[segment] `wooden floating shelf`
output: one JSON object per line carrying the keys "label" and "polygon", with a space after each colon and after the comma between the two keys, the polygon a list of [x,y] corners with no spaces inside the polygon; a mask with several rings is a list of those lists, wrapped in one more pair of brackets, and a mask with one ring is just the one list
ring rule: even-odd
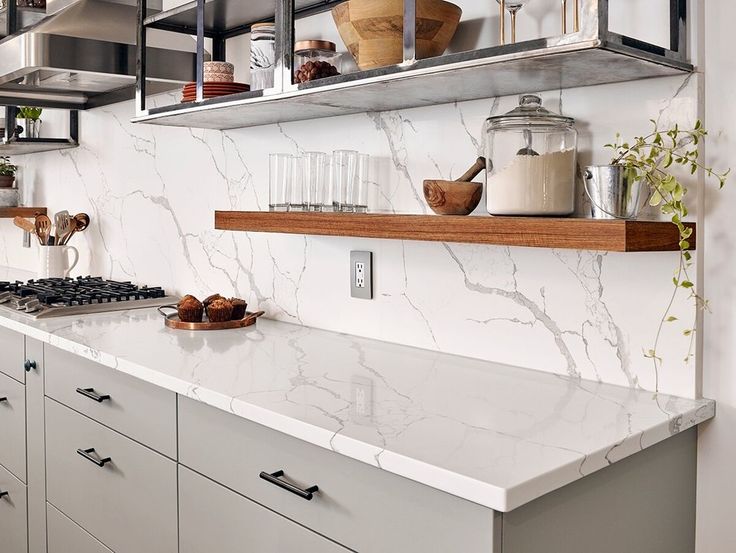
{"label": "wooden floating shelf", "polygon": [[78,147],[78,142],[67,139],[57,139],[53,138],[45,139],[29,139],[21,138],[19,139],[14,139],[8,142],[0,142],[0,155],[19,155],[70,149]]}
{"label": "wooden floating shelf", "polygon": [[33,218],[38,214],[47,214],[47,207],[0,207],[0,218],[13,218],[17,216]]}
{"label": "wooden floating shelf", "polygon": [[[388,239],[483,244],[493,245],[623,252],[677,251],[679,242],[678,231],[670,222],[607,220],[572,218],[453,216],[379,214],[368,214],[226,211],[215,211],[215,227],[220,230]],[[695,244],[695,224],[687,224],[694,230],[690,243]]]}

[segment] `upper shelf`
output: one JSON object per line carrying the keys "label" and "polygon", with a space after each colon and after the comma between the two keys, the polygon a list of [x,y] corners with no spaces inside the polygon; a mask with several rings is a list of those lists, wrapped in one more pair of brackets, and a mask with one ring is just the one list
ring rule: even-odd
{"label": "upper shelf", "polygon": [[17,138],[7,142],[4,141],[0,142],[0,155],[19,155],[76,148],[79,144],[75,141],[70,139],[50,138],[29,139],[25,138]]}
{"label": "upper shelf", "polygon": [[21,217],[28,217],[32,218],[39,214],[47,214],[47,207],[0,207],[0,218],[14,218],[18,216]]}
{"label": "upper shelf", "polygon": [[692,65],[674,60],[664,62],[659,56],[621,44],[590,41],[549,47],[540,42],[538,49],[520,51],[513,44],[416,61],[409,66],[398,65],[333,77],[298,85],[284,92],[263,94],[257,91],[211,99],[198,103],[152,108],[132,121],[163,125],[217,129],[221,130],[365,112],[402,109],[538,91],[594,85],[681,74],[692,71]]}
{"label": "upper shelf", "polygon": [[[378,214],[248,212],[215,211],[215,228],[222,230],[315,235],[464,243],[620,252],[679,251],[679,234],[677,228],[670,222],[609,220],[569,218],[456,216]],[[695,244],[695,225],[687,223],[693,230],[691,244]]]}
{"label": "upper shelf", "polygon": [[[234,2],[227,0],[205,0],[204,34],[208,36],[219,35],[234,35],[247,31],[253,23],[268,21],[273,21],[275,13],[275,0],[246,1]],[[149,27],[180,32],[189,30],[192,34],[196,34],[197,19],[196,9],[197,1],[190,1],[178,7],[155,14],[145,19],[144,24]],[[295,0],[295,13],[297,17],[304,16],[327,10],[333,5],[345,0]]]}

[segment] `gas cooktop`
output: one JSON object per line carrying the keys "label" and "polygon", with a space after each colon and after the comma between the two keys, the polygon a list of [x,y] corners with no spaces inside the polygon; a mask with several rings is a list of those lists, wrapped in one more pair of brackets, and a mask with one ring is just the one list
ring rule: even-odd
{"label": "gas cooktop", "polygon": [[164,305],[177,302],[175,298],[167,296],[164,290],[159,287],[138,286],[128,282],[106,280],[100,277],[88,277],[35,279],[24,282],[0,282],[0,308],[8,309],[37,318],[41,318],[132,309]]}

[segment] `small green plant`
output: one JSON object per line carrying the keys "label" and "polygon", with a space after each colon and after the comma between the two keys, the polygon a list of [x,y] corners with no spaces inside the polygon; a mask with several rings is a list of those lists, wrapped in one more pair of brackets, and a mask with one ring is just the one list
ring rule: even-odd
{"label": "small green plant", "polygon": [[14,176],[18,168],[17,166],[10,163],[10,158],[6,156],[0,156],[0,176]]}
{"label": "small green plant", "polygon": [[34,121],[39,120],[42,113],[44,109],[37,107],[33,107],[25,106],[19,108],[19,117],[25,119],[29,119]]}
{"label": "small green plant", "polygon": [[[680,129],[678,124],[666,130],[659,129],[656,121],[651,120],[654,128],[650,134],[635,138],[633,143],[623,142],[618,134],[615,143],[605,145],[615,152],[611,164],[625,166],[630,179],[645,180],[649,186],[651,194],[649,204],[660,209],[679,230],[679,263],[672,280],[674,287],[673,293],[658,327],[653,347],[644,355],[652,359],[656,370],[662,362],[658,348],[664,325],[679,320],[670,313],[679,290],[686,290],[699,309],[707,309],[708,301],[698,294],[689,273],[692,263],[689,240],[693,231],[683,221],[688,214],[686,198],[688,190],[685,184],[673,174],[673,168],[680,166],[692,175],[702,169],[707,178],[718,182],[719,188],[723,188],[730,172],[719,173],[699,161],[699,142],[708,135],[699,119],[692,129]],[[690,324],[684,331],[684,335],[690,337],[690,345],[685,361],[689,361],[693,349],[695,326]]]}

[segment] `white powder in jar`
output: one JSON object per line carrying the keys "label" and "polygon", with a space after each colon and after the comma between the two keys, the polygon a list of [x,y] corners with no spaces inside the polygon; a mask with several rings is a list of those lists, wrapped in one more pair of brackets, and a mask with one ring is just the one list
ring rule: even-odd
{"label": "white powder in jar", "polygon": [[574,212],[575,192],[575,149],[568,149],[538,156],[522,155],[515,156],[511,164],[487,177],[487,210],[492,215],[568,215]]}

